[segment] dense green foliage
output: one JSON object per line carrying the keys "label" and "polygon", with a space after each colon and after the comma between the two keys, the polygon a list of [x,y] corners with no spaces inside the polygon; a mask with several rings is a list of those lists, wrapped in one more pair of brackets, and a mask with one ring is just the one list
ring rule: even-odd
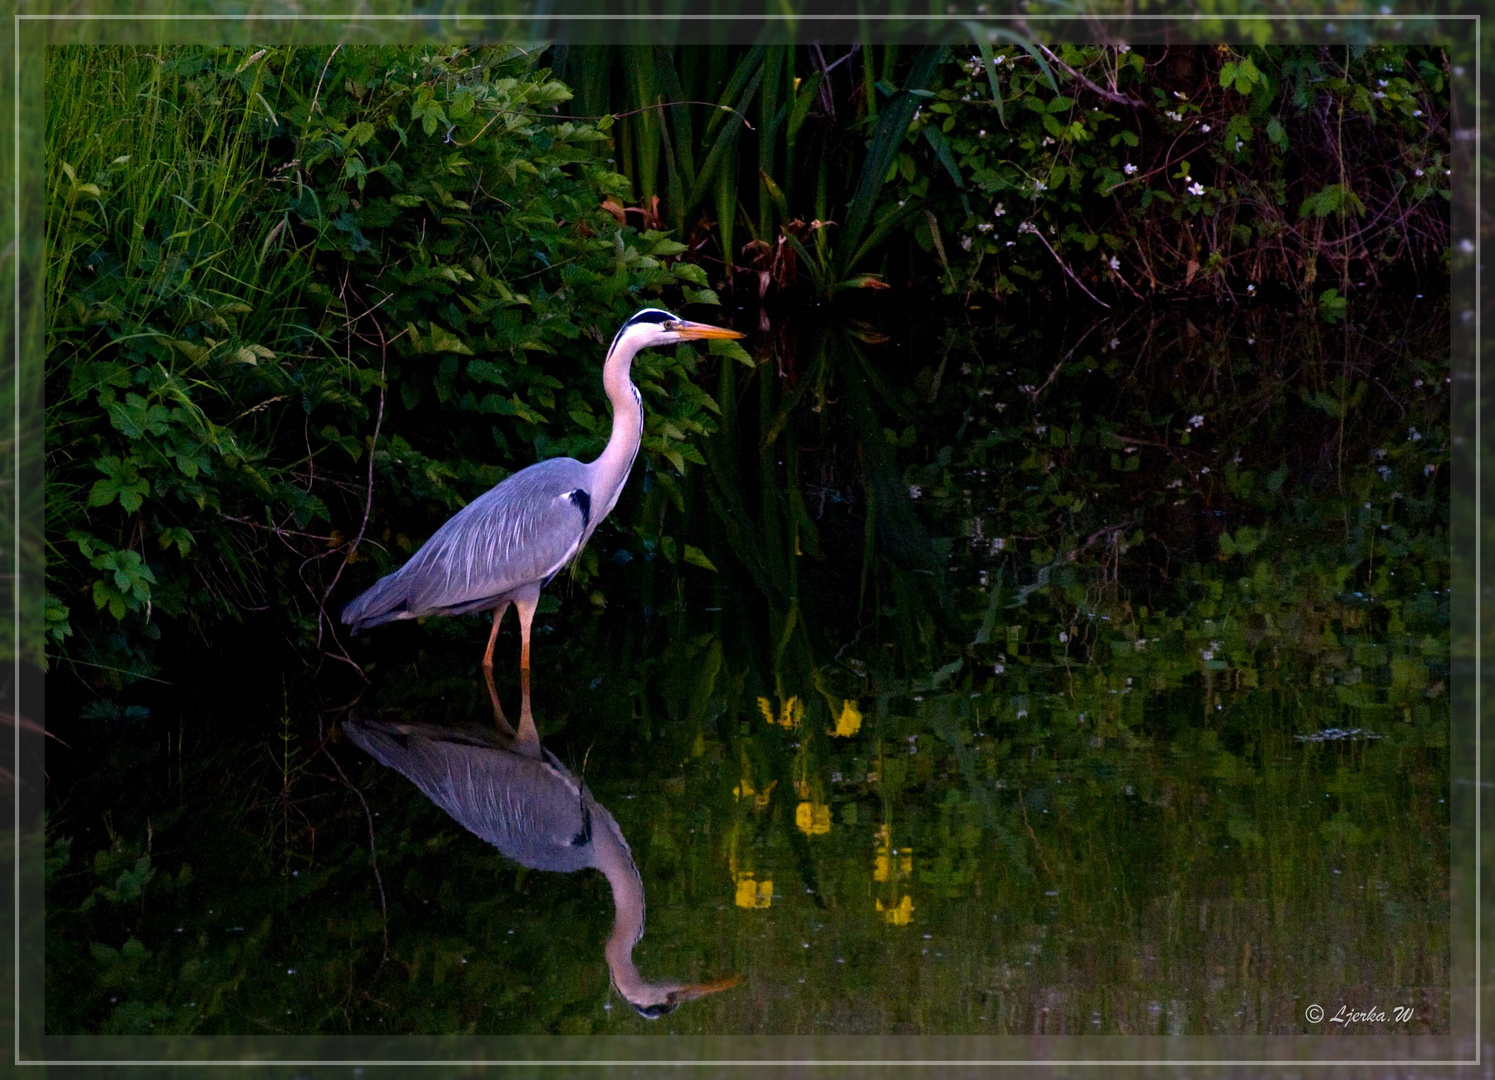
{"label": "dense green foliage", "polygon": [[1446,274],[1450,169],[1448,60],[1442,50],[1420,46],[1045,46],[1013,32],[970,23],[948,32],[945,47],[699,47],[560,50],[555,64],[587,113],[621,112],[619,152],[639,203],[685,231],[710,235],[722,260],[785,287],[803,281],[823,296],[853,285],[906,284],[958,293],[1065,295],[1076,285],[1103,301],[1186,295],[1245,300],[1262,290],[1339,314],[1350,291],[1409,271],[1440,291]]}
{"label": "dense green foliage", "polygon": [[[925,125],[938,126],[967,184],[971,214],[941,249],[955,286],[1008,293],[1054,275],[1056,259],[1089,285],[1121,299],[1188,291],[1242,299],[1262,288],[1316,301],[1321,278],[1342,293],[1411,270],[1440,283],[1447,255],[1450,176],[1446,58],[1434,51],[1396,47],[1277,47],[1147,50],[1064,45],[1049,55],[1066,85],[1053,94],[1036,57],[1010,48],[993,60],[1007,72],[999,117],[981,55],[971,55],[929,107]],[[930,163],[902,165],[910,195],[938,198],[940,174]],[[928,220],[917,238],[926,251],[936,243],[937,219]]]}
{"label": "dense green foliage", "polygon": [[[291,641],[322,641],[322,608],[350,555],[387,570],[465,500],[537,457],[599,450],[608,422],[598,374],[601,354],[616,325],[648,298],[715,303],[700,268],[674,260],[684,247],[660,233],[621,227],[600,205],[619,191],[595,126],[546,118],[569,93],[517,50],[257,50],[182,48],[151,56],[134,50],[63,50],[49,57],[48,619],[51,642],[95,671],[153,672],[151,640],[193,626],[206,637],[216,624],[262,610]],[[690,436],[710,429],[714,402],[695,387],[695,353],[643,358],[635,370],[650,404],[646,449],[670,472],[699,457]]]}

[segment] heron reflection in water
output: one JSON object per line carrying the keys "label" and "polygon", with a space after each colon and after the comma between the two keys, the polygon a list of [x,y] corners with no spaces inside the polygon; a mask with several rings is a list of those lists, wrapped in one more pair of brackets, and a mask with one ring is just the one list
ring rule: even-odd
{"label": "heron reflection in water", "polygon": [[383,764],[399,771],[461,825],[525,867],[565,873],[594,867],[603,873],[612,889],[616,917],[604,951],[614,988],[641,1015],[650,1020],[672,1012],[680,1003],[735,986],[741,977],[700,984],[646,981],[637,971],[631,955],[645,928],[645,903],[642,883],[629,847],[613,817],[560,761],[540,744],[527,708],[517,734],[496,710],[499,732],[486,728],[449,728],[426,724],[350,719],[343,725],[351,740]]}

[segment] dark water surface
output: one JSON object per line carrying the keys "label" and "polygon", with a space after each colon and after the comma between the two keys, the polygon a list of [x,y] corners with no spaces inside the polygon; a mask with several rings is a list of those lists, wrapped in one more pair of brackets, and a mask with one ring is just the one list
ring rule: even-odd
{"label": "dark water surface", "polygon": [[[1449,1030],[1449,371],[1446,312],[1412,305],[1350,328],[1266,313],[894,329],[819,320],[759,335],[759,365],[702,369],[723,414],[686,478],[639,469],[579,575],[552,583],[536,627],[534,708],[543,744],[626,836],[647,900],[648,928],[632,957],[646,979],[743,981],[652,1022],[611,990],[604,952],[615,909],[603,875],[523,869],[459,825],[396,771],[374,762],[337,726],[349,716],[436,725],[492,722],[477,665],[488,629],[481,616],[383,628],[349,644],[366,674],[267,642],[222,643],[191,665],[202,684],[132,689],[117,702],[49,705],[48,724],[70,747],[49,749],[48,1033],[353,1034],[919,1033],[1278,1034],[1344,1029],[1304,1021],[1307,1005],[1380,1007],[1376,1032]],[[517,635],[510,621],[497,646],[499,689],[511,717],[517,712]]]}

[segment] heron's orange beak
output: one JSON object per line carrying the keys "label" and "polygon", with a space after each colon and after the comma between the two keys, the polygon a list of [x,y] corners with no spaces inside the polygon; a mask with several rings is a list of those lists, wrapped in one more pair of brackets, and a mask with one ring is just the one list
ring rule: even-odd
{"label": "heron's orange beak", "polygon": [[735,975],[728,978],[707,983],[682,986],[673,992],[670,996],[673,1001],[678,1002],[693,1000],[711,994],[727,990],[737,986],[742,980],[742,975]]}
{"label": "heron's orange beak", "polygon": [[706,339],[742,339],[745,335],[730,329],[722,328],[707,324],[678,319],[674,324],[672,329],[683,339],[687,340]]}

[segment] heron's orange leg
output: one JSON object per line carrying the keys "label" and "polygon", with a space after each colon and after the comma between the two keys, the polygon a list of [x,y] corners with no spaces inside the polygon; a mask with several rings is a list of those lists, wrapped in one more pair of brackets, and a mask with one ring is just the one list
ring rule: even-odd
{"label": "heron's orange leg", "polygon": [[510,601],[504,600],[496,607],[492,627],[484,656],[482,665],[484,670],[490,677],[490,687],[491,685],[492,657],[497,634],[503,617],[509,606]]}
{"label": "heron's orange leg", "polygon": [[538,733],[532,717],[530,686],[530,645],[532,620],[538,603],[539,596],[537,588],[533,595],[516,598],[514,602],[520,622],[521,636],[521,707],[520,724],[516,739],[521,749],[538,757],[539,745]]}

